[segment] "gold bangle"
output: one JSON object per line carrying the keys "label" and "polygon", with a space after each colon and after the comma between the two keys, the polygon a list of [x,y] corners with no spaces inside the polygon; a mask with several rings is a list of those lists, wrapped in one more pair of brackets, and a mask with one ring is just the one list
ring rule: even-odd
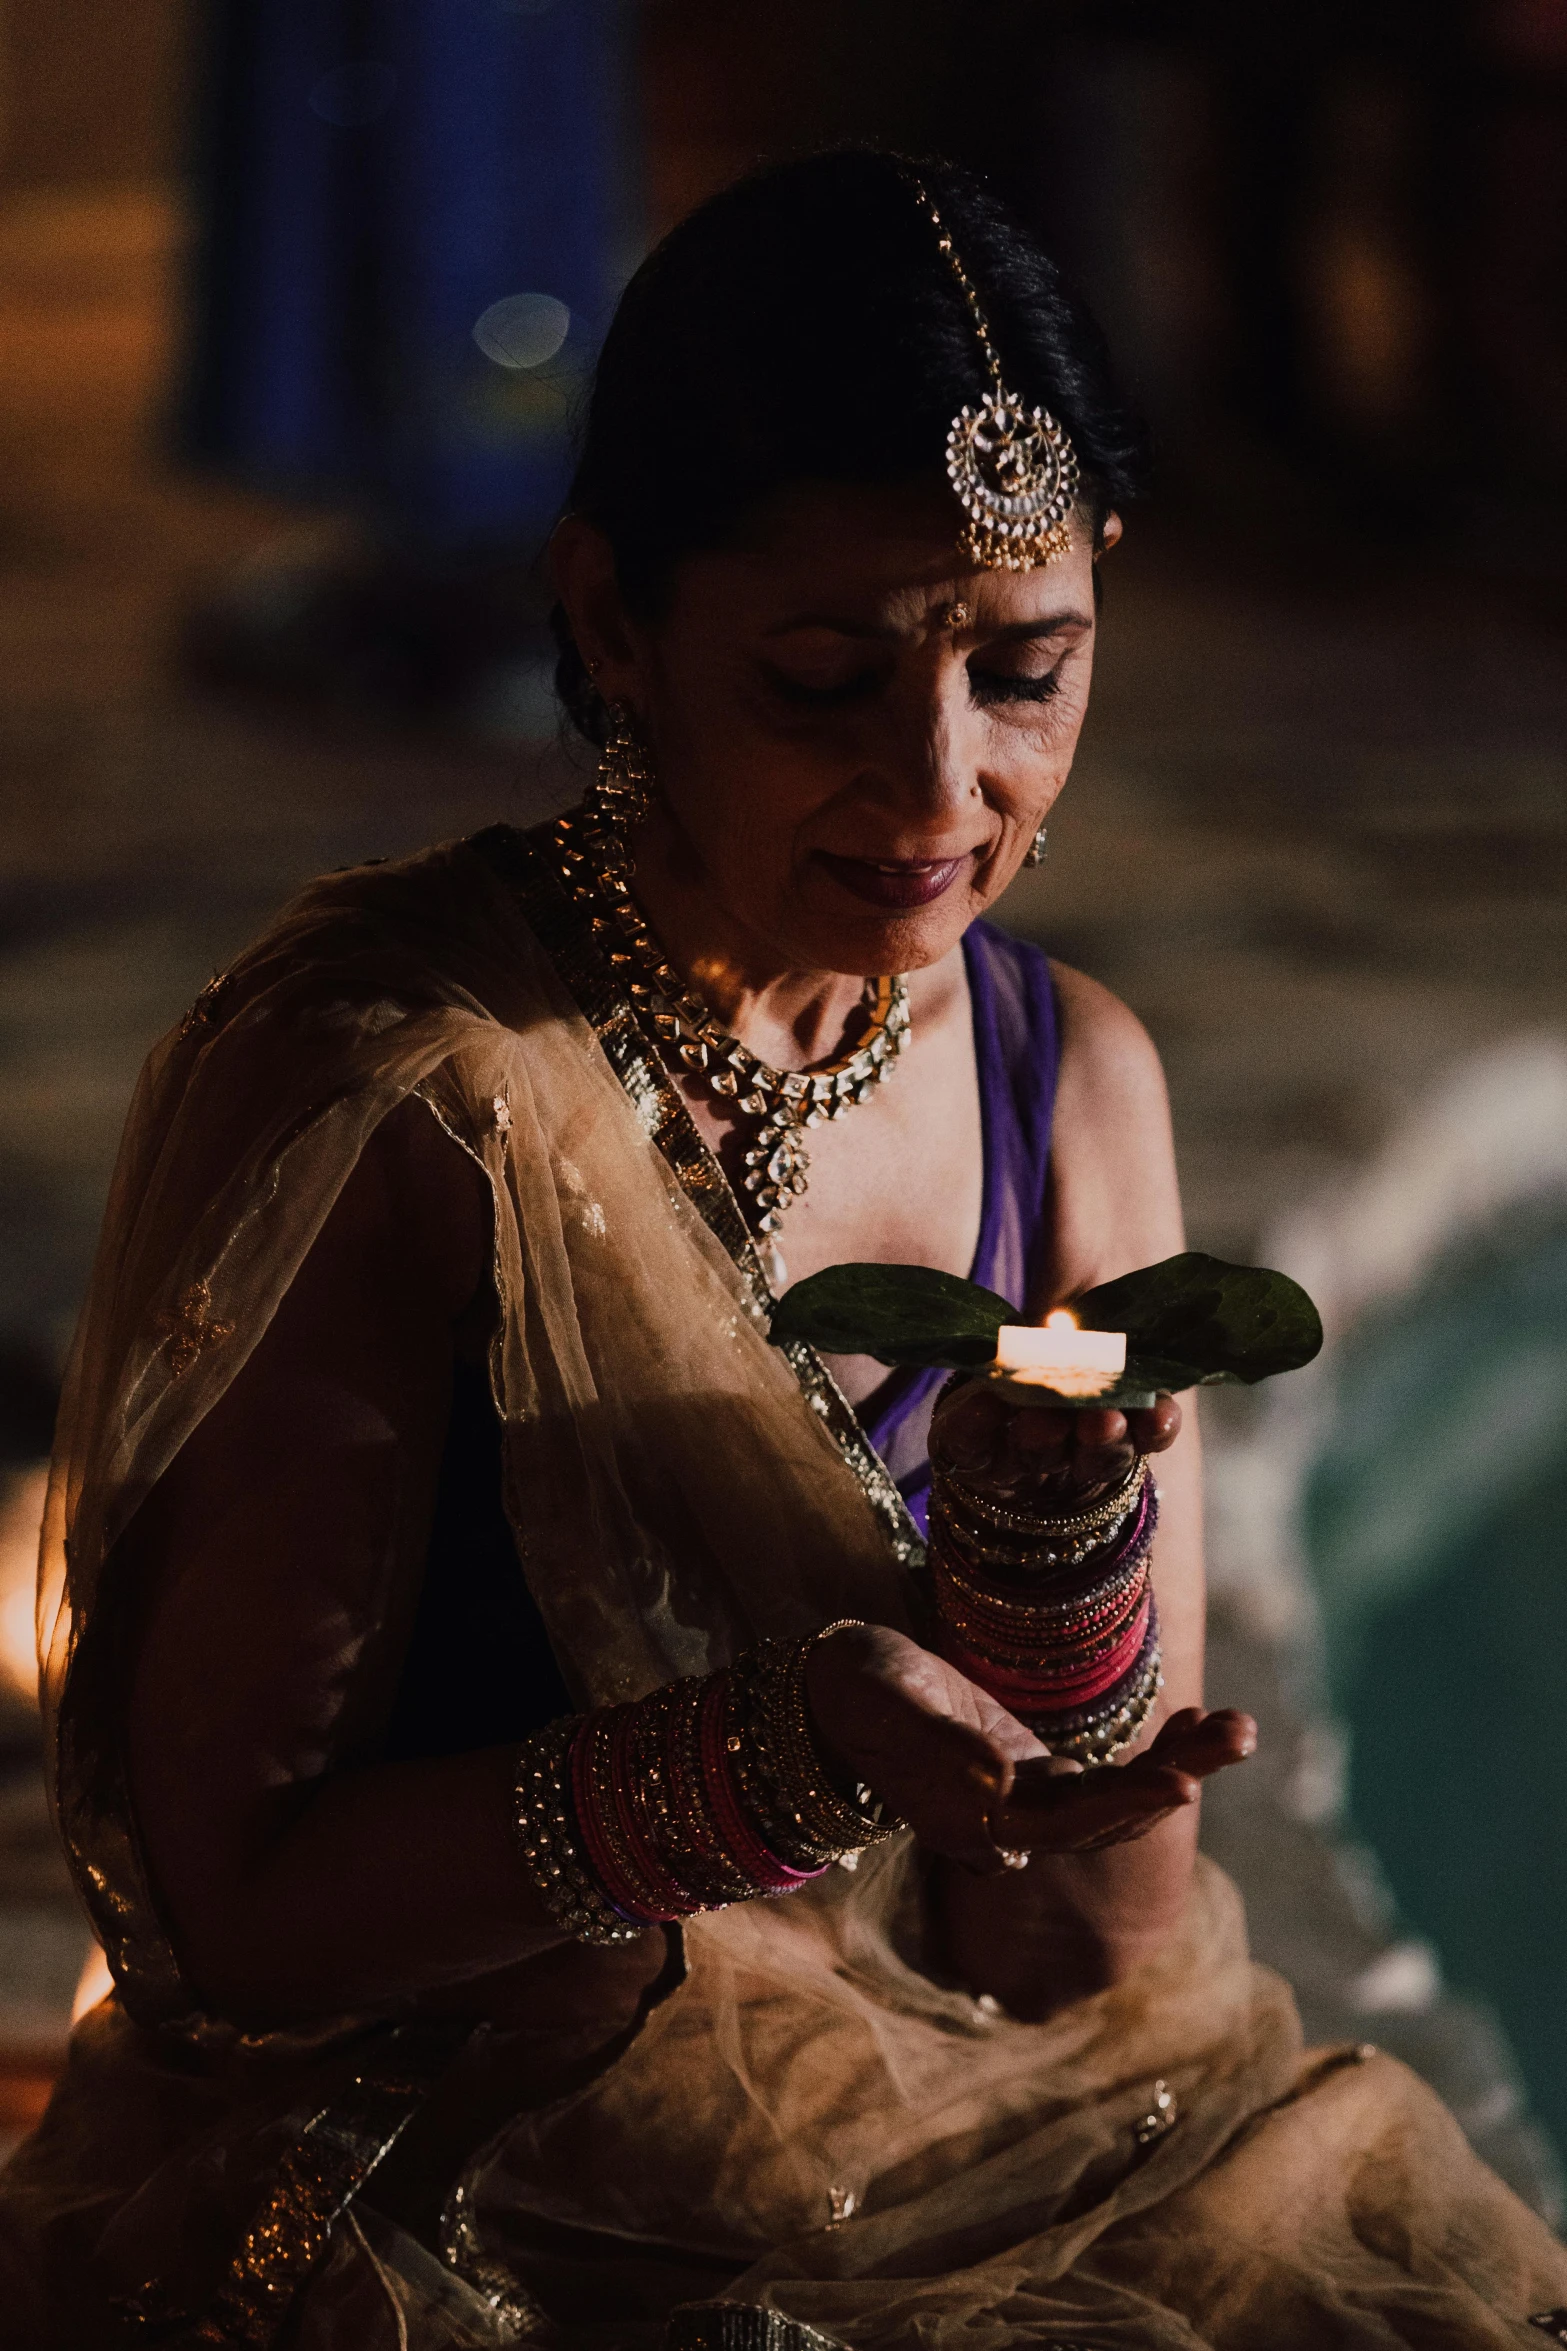
{"label": "gold bangle", "polygon": [[980,1494],[954,1471],[939,1471],[936,1482],[942,1495],[991,1526],[1026,1537],[1041,1546],[1049,1541],[1065,1541],[1091,1533],[1128,1514],[1139,1500],[1148,1474],[1147,1456],[1138,1456],[1130,1473],[1115,1492],[1083,1512],[1060,1517],[1013,1510]]}
{"label": "gold bangle", "polygon": [[776,1794],[786,1818],[824,1860],[846,1861],[869,1845],[888,1839],[903,1826],[867,1789],[849,1798],[837,1787],[819,1749],[806,1698],[804,1677],[811,1653],[820,1641],[841,1629],[863,1629],[863,1620],[837,1620],[792,1645],[764,1643],[759,1653],[759,1684],[763,1716],[780,1776]]}
{"label": "gold bangle", "polygon": [[928,1552],[933,1564],[976,1602],[1020,1619],[1051,1628],[1066,1627],[1099,1605],[1109,1603],[1147,1570],[1151,1546],[1130,1547],[1102,1573],[1079,1581],[1052,1597],[1050,1587],[1038,1590],[1044,1579],[1034,1579],[1034,1590],[1020,1578],[1000,1585],[982,1563],[974,1560],[962,1535],[938,1502],[931,1508]]}
{"label": "gold bangle", "polygon": [[761,1666],[754,1650],[737,1659],[731,1673],[733,1720],[729,1748],[741,1802],[770,1850],[792,1868],[807,1871],[819,1869],[835,1858],[806,1836],[798,1818],[786,1808],[781,1791],[787,1778],[766,1720]]}
{"label": "gold bangle", "polygon": [[674,1719],[666,1747],[669,1806],[669,1840],[664,1852],[665,1864],[702,1894],[704,1908],[720,1908],[755,1896],[757,1888],[727,1852],[711,1810],[701,1757],[701,1724],[707,1681],[693,1677],[675,1685]]}

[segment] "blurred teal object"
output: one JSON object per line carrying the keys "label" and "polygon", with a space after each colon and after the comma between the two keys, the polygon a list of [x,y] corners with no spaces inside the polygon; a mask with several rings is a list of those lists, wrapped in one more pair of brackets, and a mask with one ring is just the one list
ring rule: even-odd
{"label": "blurred teal object", "polygon": [[1489,1998],[1514,2040],[1537,2115],[1567,2149],[1567,1338],[1567,1206],[1526,1210],[1454,1252],[1409,1295],[1364,1317],[1337,1352],[1335,1416],[1306,1486],[1304,1533],[1322,1609],[1334,1701],[1352,1736],[1351,1809],[1356,1826],[1378,1852],[1402,1911],[1435,1943],[1457,1988]]}
{"label": "blurred teal object", "polygon": [[360,500],[385,531],[436,550],[518,543],[548,527],[569,480],[569,423],[618,292],[625,242],[621,123],[622,5],[616,0],[216,0],[197,58],[199,123],[193,176],[198,228],[181,438],[185,453],[266,489]]}

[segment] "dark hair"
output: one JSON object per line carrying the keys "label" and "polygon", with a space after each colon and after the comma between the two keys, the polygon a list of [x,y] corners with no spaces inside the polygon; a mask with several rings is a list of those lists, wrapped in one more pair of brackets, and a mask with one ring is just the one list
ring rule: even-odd
{"label": "dark hair", "polygon": [[[979,344],[958,283],[897,156],[857,149],[827,153],[761,170],[710,199],[665,237],[627,285],[599,357],[569,508],[601,526],[612,545],[621,591],[634,611],[654,613],[676,565],[688,554],[723,543],[748,512],[780,488],[808,480],[876,483],[939,472],[950,418],[989,389]],[[1082,501],[1098,528],[1108,508],[1136,495],[1146,475],[1146,433],[1117,388],[1100,328],[1036,239],[972,178],[948,165],[921,162],[914,168],[938,207],[983,306],[1008,388],[1057,415],[1072,437],[1082,473]],[[557,605],[557,689],[571,719],[591,740],[602,741],[605,714]]]}

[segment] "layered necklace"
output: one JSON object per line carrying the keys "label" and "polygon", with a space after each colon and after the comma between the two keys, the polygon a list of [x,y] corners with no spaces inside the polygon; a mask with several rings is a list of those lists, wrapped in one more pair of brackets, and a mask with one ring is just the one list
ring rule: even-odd
{"label": "layered necklace", "polygon": [[911,1035],[907,984],[901,974],[872,979],[865,992],[866,1034],[853,1051],[809,1070],[779,1071],[762,1061],[721,1024],[708,1005],[672,966],[631,893],[634,864],[625,835],[648,811],[651,787],[643,756],[625,727],[617,727],[599,774],[580,807],[556,820],[554,836],[558,870],[570,893],[591,915],[593,932],[646,1032],[662,1053],[701,1078],[730,1111],[752,1124],[743,1153],[743,1187],[760,1240],[762,1267],[775,1294],[785,1287],[789,1275],[776,1237],[783,1215],[808,1189],[805,1129],[844,1116],[890,1076]]}

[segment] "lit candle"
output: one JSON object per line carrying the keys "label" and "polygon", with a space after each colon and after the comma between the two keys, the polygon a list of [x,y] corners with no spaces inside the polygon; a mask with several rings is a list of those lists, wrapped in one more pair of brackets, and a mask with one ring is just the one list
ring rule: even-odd
{"label": "lit candle", "polygon": [[1057,1309],[1048,1314],[1043,1326],[1000,1326],[994,1370],[1023,1385],[1046,1387],[1065,1396],[1092,1396],[1112,1387],[1126,1368],[1126,1334],[1082,1329],[1069,1309]]}

